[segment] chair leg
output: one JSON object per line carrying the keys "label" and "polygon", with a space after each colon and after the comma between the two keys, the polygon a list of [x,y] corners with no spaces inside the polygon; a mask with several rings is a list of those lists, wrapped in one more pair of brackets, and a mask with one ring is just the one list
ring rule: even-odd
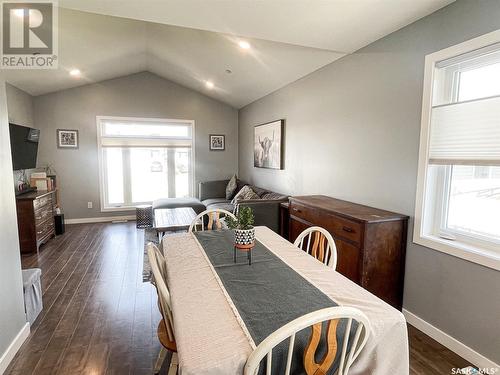
{"label": "chair leg", "polygon": [[178,366],[178,357],[177,353],[172,353],[168,375],[175,375],[177,374]]}
{"label": "chair leg", "polygon": [[167,351],[162,345],[156,361],[154,369],[154,374],[159,374],[160,371],[167,354]]}

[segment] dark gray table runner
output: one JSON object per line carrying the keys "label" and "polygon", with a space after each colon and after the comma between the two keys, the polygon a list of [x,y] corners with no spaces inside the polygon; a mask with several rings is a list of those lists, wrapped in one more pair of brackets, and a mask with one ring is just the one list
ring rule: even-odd
{"label": "dark gray table runner", "polygon": [[[237,251],[237,264],[233,259],[233,232],[228,230],[198,232],[194,233],[244,322],[256,345],[260,344],[266,337],[284,325],[297,318],[311,312],[328,307],[338,306],[336,303],[285,263],[257,240],[252,252],[252,265],[248,265],[246,253]],[[294,360],[292,366],[292,374],[305,374],[302,362],[303,353],[309,339],[311,330],[308,328],[296,334]],[[286,340],[273,350],[273,374],[283,373],[286,363],[286,358],[288,347],[288,340]],[[333,374],[337,370],[341,349],[341,345],[346,327],[346,321],[342,320],[339,324],[337,331],[338,350],[334,365],[329,373]],[[316,362],[320,361],[326,351],[326,345],[320,345],[316,353]],[[353,321],[350,338],[354,333],[356,326]],[[322,331],[322,343],[326,329],[326,322]],[[266,365],[261,365],[261,373]]]}

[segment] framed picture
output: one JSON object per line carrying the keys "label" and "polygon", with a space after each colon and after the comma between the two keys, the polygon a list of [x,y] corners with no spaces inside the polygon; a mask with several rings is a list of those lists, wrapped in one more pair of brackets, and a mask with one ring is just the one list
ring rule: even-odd
{"label": "framed picture", "polygon": [[279,169],[283,169],[283,142],[284,120],[278,120],[272,122],[260,125],[254,127],[254,167],[260,168]]}
{"label": "framed picture", "polygon": [[225,149],[225,135],[220,135],[210,134],[209,137],[209,143],[210,151],[224,151]]}
{"label": "framed picture", "polygon": [[77,149],[79,146],[78,134],[78,130],[57,129],[57,146],[58,148],[62,148]]}

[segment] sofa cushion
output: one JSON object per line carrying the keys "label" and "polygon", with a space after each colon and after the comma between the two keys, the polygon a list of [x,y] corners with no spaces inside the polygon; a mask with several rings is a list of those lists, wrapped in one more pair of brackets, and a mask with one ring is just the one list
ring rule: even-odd
{"label": "sofa cushion", "polygon": [[164,198],[160,199],[154,200],[152,206],[153,210],[162,208],[173,209],[171,208],[191,207],[198,214],[202,212],[207,208],[205,206],[202,202],[195,198]]}
{"label": "sofa cushion", "polygon": [[231,200],[235,195],[237,191],[237,178],[235,173],[229,181],[226,187],[226,198],[227,200]]}
{"label": "sofa cushion", "polygon": [[207,207],[214,204],[223,203],[230,203],[230,200],[227,200],[223,198],[213,198],[209,199],[206,199],[201,202]]}
{"label": "sofa cushion", "polygon": [[235,196],[231,202],[233,204],[235,204],[240,201],[254,199],[260,199],[259,195],[248,185],[242,188]]}

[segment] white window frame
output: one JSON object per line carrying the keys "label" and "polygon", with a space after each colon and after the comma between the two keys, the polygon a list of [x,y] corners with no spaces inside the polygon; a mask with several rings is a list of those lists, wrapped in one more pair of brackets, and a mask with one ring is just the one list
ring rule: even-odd
{"label": "white window frame", "polygon": [[[101,138],[101,122],[104,120],[116,120],[158,123],[184,123],[191,126],[191,163],[190,167],[191,181],[190,181],[192,193],[193,195],[195,191],[195,170],[195,120],[177,119],[151,118],[128,117],[110,116],[96,116],[97,141],[98,157],[99,179],[100,211],[103,212],[118,212],[135,211],[135,205],[152,203],[150,202],[135,202],[133,206],[106,206],[106,201],[105,196],[106,192],[105,181],[105,166],[103,163],[103,150]],[[175,137],[147,137],[151,139],[170,139]],[[123,138],[139,138],[135,136],[123,136]]]}
{"label": "white window frame", "polygon": [[[425,57],[425,67],[422,106],[420,141],[419,153],[413,242],[438,251],[500,271],[500,246],[491,241],[485,241],[480,236],[468,235],[464,236],[462,232],[448,231],[442,237],[434,234],[429,234],[429,225],[439,224],[443,228],[443,221],[447,209],[446,205],[447,201],[446,196],[448,187],[441,184],[435,184],[439,191],[427,192],[428,179],[437,179],[441,181],[446,181],[446,175],[450,175],[451,171],[450,167],[437,168],[436,173],[429,175],[429,153],[430,125],[434,84],[434,71],[437,63],[482,48],[495,44],[500,42],[500,29],[454,46],[433,53]],[[434,211],[425,208],[426,204],[429,207],[434,207]],[[451,237],[445,240],[447,234]]]}

